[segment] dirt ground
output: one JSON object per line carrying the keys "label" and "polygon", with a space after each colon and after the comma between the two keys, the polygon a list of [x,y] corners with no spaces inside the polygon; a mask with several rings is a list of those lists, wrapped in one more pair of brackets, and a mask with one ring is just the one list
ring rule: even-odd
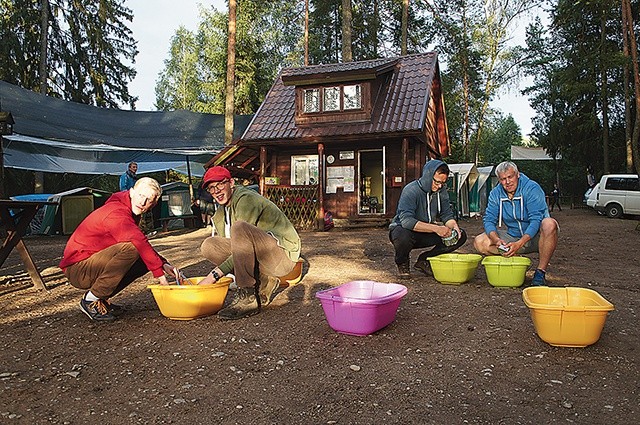
{"label": "dirt ground", "polygon": [[[404,283],[409,289],[401,304],[395,322],[373,335],[360,337],[338,334],[329,327],[315,292],[359,278],[397,283],[392,249],[385,229],[334,230],[323,233],[302,233],[304,258],[308,261],[301,284],[280,291],[273,303],[257,316],[225,323],[215,316],[189,321],[173,321],[161,316],[146,283],[152,283],[150,276],[135,282],[114,300],[127,309],[114,324],[93,324],[77,307],[82,292],[70,286],[56,266],[67,238],[63,237],[30,237],[25,240],[50,290],[42,293],[31,287],[14,253],[0,269],[0,371],[0,423],[15,424],[149,423],[204,424],[541,424],[545,423],[635,424],[640,416],[640,331],[639,326],[640,234],[633,219],[608,219],[583,208],[553,213],[561,225],[560,243],[548,272],[550,286],[577,286],[595,289],[617,307],[610,313],[599,342],[586,348],[561,348],[548,345],[537,337],[527,308],[522,301],[522,289],[498,289],[489,285],[481,265],[472,281],[458,286],[444,285],[416,272]],[[211,268],[198,254],[207,229],[169,233],[151,240],[159,251],[189,276],[198,276]],[[481,220],[468,218],[461,223],[471,236],[481,232]],[[470,240],[461,251],[473,252]]]}

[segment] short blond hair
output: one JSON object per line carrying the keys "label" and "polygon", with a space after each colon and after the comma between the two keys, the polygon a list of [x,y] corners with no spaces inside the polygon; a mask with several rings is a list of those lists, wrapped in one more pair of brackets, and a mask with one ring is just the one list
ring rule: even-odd
{"label": "short blond hair", "polygon": [[156,194],[156,200],[159,199],[162,194],[162,189],[159,183],[155,179],[148,177],[142,177],[136,181],[135,186],[134,184],[134,189],[138,189],[142,187],[146,187],[152,189]]}

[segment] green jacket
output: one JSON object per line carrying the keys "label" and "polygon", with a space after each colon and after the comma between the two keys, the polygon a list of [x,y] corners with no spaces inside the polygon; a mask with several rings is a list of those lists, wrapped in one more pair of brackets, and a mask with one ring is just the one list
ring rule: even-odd
{"label": "green jacket", "polygon": [[[294,227],[282,211],[272,202],[253,190],[240,186],[235,186],[230,202],[227,206],[230,210],[230,218],[232,224],[238,221],[244,221],[255,226],[271,235],[278,241],[278,245],[286,251],[288,257],[294,262],[298,260],[300,256],[301,244],[299,236]],[[218,207],[213,217],[213,223],[218,236],[225,237],[225,213],[223,207]],[[230,273],[233,269],[233,259],[230,255],[223,263],[218,266],[223,273]]]}

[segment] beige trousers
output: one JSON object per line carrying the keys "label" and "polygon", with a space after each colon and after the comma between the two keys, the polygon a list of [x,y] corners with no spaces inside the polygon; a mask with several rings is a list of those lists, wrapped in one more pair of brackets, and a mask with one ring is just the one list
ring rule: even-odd
{"label": "beige trousers", "polygon": [[284,249],[278,245],[277,240],[266,232],[253,225],[243,221],[238,221],[232,224],[229,238],[217,236],[210,237],[204,240],[201,246],[202,255],[217,266],[223,262],[231,255],[233,259],[233,271],[238,287],[247,288],[254,287],[258,281],[260,287],[266,283],[267,279],[260,277],[266,275],[279,277],[284,276],[293,270],[296,263],[289,259]]}

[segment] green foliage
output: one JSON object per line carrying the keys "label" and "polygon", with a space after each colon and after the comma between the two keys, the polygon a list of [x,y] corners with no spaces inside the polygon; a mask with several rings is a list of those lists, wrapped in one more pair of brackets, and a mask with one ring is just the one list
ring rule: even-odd
{"label": "green foliage", "polygon": [[[570,177],[575,183],[575,190],[583,191],[584,185],[584,171],[589,164],[593,165],[598,175],[609,166],[612,172],[624,170],[625,162],[623,81],[620,70],[622,64],[620,3],[612,0],[570,1],[554,1],[549,28],[545,28],[539,20],[527,28],[527,43],[529,59],[525,64],[525,71],[533,77],[533,84],[524,91],[530,96],[532,106],[537,112],[532,136],[539,145],[545,147],[550,154],[559,153],[562,157],[563,168],[580,171]],[[605,100],[609,118],[609,164],[604,164],[603,148],[604,130],[602,117]],[[601,77],[606,74],[606,81]]]}
{"label": "green foliage", "polygon": [[[223,114],[225,105],[228,15],[213,8],[207,9],[201,8],[199,30],[194,34],[182,27],[174,36],[168,58],[156,84],[156,107],[161,110],[187,109],[199,112]],[[292,52],[300,52],[301,16],[301,5],[284,2],[264,2],[247,0],[238,4],[237,15],[235,90],[234,101],[236,114],[250,114],[256,111],[270,88],[281,66],[294,64],[297,56]]]}
{"label": "green foliage", "polygon": [[[104,107],[118,107],[122,104],[134,106],[137,99],[129,94],[127,85],[135,76],[135,70],[124,62],[133,63],[138,52],[131,32],[125,23],[132,20],[131,10],[123,6],[124,0],[49,0],[47,60],[48,86],[50,95],[57,96],[67,100]],[[39,88],[39,69],[41,22],[41,0],[0,0],[2,12],[0,19],[0,79],[33,90]]]}
{"label": "green foliage", "polygon": [[495,165],[506,160],[510,160],[511,150],[511,145],[518,146],[522,145],[522,137],[520,128],[511,115],[504,117],[500,113],[496,113],[494,117],[489,118],[481,139],[480,148],[479,165]]}

